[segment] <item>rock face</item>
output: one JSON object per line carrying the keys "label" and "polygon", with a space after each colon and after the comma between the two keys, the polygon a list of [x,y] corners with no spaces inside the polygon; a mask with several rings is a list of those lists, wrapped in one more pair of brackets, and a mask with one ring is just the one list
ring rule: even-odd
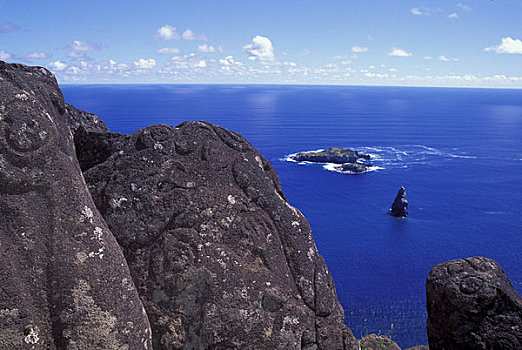
{"label": "rock face", "polygon": [[408,215],[407,208],[408,210],[408,202],[406,197],[405,188],[401,187],[396,196],[392,205],[391,209],[390,214],[395,217],[407,217]]}
{"label": "rock face", "polygon": [[107,130],[102,122],[65,104],[53,74],[43,68],[4,63],[0,61],[0,262],[0,349],[143,349],[151,347],[151,332],[147,318],[120,247],[97,210],[86,187],[77,161],[70,127],[74,121],[94,130]]}
{"label": "rock face", "polygon": [[345,148],[336,147],[332,148],[329,148],[325,150],[317,151],[301,152],[290,156],[290,158],[296,161],[303,161],[325,163],[334,163],[338,164],[349,163],[354,163],[360,160],[370,160],[370,155],[360,153],[356,151]]}
{"label": "rock face", "polygon": [[301,213],[287,202],[272,165],[238,134],[205,122],[186,122],[176,127],[162,125],[152,126],[128,136],[117,134],[78,130],[75,138],[76,148],[87,183],[97,207],[122,247],[151,323],[154,349],[245,349],[357,349],[357,341],[343,323],[343,311],[337,299],[333,281],[322,257],[318,254],[308,223]]}
{"label": "rock face", "polygon": [[375,334],[371,334],[364,337],[360,340],[360,348],[358,349],[365,350],[401,350],[399,346],[388,336],[383,336]]}
{"label": "rock face", "polygon": [[428,275],[426,288],[428,317],[427,325],[430,350],[445,349],[457,349],[461,350],[474,349],[522,349],[522,300],[499,265],[493,260],[482,257],[474,257],[465,259],[453,260],[435,266]]}

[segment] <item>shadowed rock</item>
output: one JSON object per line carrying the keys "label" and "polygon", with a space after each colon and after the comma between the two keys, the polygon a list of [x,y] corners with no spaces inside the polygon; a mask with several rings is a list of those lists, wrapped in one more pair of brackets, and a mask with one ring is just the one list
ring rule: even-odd
{"label": "shadowed rock", "polygon": [[428,275],[426,288],[428,317],[427,325],[430,350],[447,349],[463,350],[480,349],[522,349],[522,300],[501,268],[495,261],[482,257],[473,257],[465,259],[452,260],[435,266]]}
{"label": "shadowed rock", "polygon": [[0,61],[0,317],[0,349],[141,349],[151,345],[149,324],[121,250],[95,206],[84,182],[76,157],[70,126],[73,122],[101,131],[105,128],[101,121],[66,105],[52,73],[43,68],[4,63]]}
{"label": "shadowed rock", "polygon": [[408,210],[408,202],[406,197],[405,188],[401,187],[396,196],[392,205],[391,209],[390,214],[395,217],[407,217],[408,215],[407,208]]}
{"label": "shadowed rock", "polygon": [[82,164],[84,175],[96,205],[122,247],[151,322],[155,349],[197,348],[244,349],[357,349],[357,341],[343,322],[343,311],[337,299],[333,281],[322,257],[318,254],[308,223],[301,213],[287,202],[272,165],[239,134],[205,122],[186,122],[176,127],[162,125],[152,126],[131,135],[85,132],[77,134],[76,143],[79,159],[86,159],[88,164]]}

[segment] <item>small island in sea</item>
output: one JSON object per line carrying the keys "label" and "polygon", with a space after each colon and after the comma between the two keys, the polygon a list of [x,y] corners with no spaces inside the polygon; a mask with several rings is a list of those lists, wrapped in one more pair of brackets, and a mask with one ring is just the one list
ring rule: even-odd
{"label": "small island in sea", "polygon": [[364,154],[348,148],[337,147],[333,147],[325,150],[319,150],[295,153],[288,156],[288,160],[299,162],[324,163],[328,163],[332,164],[329,168],[329,170],[333,170],[338,172],[350,174],[360,174],[368,172],[372,170],[372,165],[369,161],[371,157],[369,154]]}

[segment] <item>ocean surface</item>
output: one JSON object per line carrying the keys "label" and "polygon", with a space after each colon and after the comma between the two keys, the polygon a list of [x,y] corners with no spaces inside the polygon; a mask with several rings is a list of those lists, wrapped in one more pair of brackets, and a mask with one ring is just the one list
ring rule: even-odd
{"label": "ocean surface", "polygon": [[[374,332],[389,334],[402,348],[426,343],[425,279],[432,266],[445,260],[480,255],[495,259],[502,267],[518,291],[522,293],[522,90],[329,86],[155,85],[94,85],[84,86],[64,85],[63,90],[66,101],[79,108],[99,115],[113,132],[132,133],[151,124],[177,125],[186,120],[205,120],[241,133],[274,165],[290,203],[302,211],[311,225],[316,243],[334,278],[339,299],[345,311],[345,322],[358,337]],[[347,175],[327,170],[321,165],[303,165],[285,160],[286,156],[296,152],[334,147],[347,147],[372,154],[372,163],[381,169],[361,175]],[[405,186],[410,206],[408,219],[397,219],[386,214],[400,186]]]}

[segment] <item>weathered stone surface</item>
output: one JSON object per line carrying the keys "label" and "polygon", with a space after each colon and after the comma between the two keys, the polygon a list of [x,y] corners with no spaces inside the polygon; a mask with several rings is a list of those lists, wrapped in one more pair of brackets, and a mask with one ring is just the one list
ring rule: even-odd
{"label": "weathered stone surface", "polygon": [[205,122],[186,122],[176,127],[162,125],[152,126],[128,136],[123,135],[84,131],[77,132],[75,142],[86,181],[97,207],[122,247],[151,323],[155,349],[357,349],[358,343],[343,322],[343,311],[337,299],[333,281],[323,259],[317,252],[308,223],[301,213],[287,202],[272,165],[242,137],[236,133]]}
{"label": "weathered stone surface", "polygon": [[395,198],[391,208],[390,213],[392,216],[399,217],[407,217],[408,215],[407,208],[408,210],[408,203],[404,187],[401,187],[398,192]]}
{"label": "weathered stone surface", "polygon": [[359,349],[362,350],[401,350],[399,346],[389,337],[375,334],[370,334],[360,339],[360,345]]}
{"label": "weathered stone surface", "polygon": [[[149,324],[121,250],[95,206],[84,182],[75,154],[73,139],[69,126],[73,118],[86,127],[96,122],[85,117],[83,123],[79,118],[83,113],[66,106],[53,74],[43,68],[4,63],[0,61],[0,308],[0,349],[143,349],[151,345]],[[93,129],[103,130],[102,123]]]}
{"label": "weathered stone surface", "polygon": [[370,155],[365,154],[346,148],[337,147],[333,147],[325,150],[304,152],[297,153],[289,156],[290,158],[296,161],[303,161],[325,163],[334,163],[338,164],[349,163],[354,163],[360,160],[370,160]]}
{"label": "weathered stone surface", "polygon": [[428,315],[427,326],[430,350],[447,349],[457,349],[461,350],[476,349],[522,349],[522,300],[501,268],[495,261],[482,257],[474,257],[465,259],[452,260],[435,266],[428,275],[426,288],[427,294],[427,307]]}

